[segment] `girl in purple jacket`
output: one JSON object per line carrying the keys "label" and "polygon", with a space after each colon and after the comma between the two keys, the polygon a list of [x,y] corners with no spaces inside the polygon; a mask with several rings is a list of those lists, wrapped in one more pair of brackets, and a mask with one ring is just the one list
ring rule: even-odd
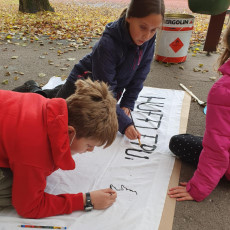
{"label": "girl in purple jacket", "polygon": [[117,107],[117,113],[119,124],[119,131],[130,139],[139,139],[141,135],[134,127],[134,125],[130,117],[130,110],[134,110],[134,105],[139,93],[143,89],[143,84],[150,70],[151,62],[153,58],[155,43],[155,37],[156,29],[160,27],[164,14],[165,9],[163,0],[131,0],[128,8],[124,10],[120,17],[117,21],[107,24],[102,36],[98,42],[93,48],[92,52],[87,55],[74,66],[66,82],[56,96],[65,98],[72,94],[75,90],[74,82],[80,78],[89,77],[94,80],[98,80],[103,81],[109,84],[110,88],[114,92],[114,96],[118,101],[120,98],[120,103]]}
{"label": "girl in purple jacket", "polygon": [[206,127],[204,137],[199,137],[188,134],[177,135],[172,137],[170,141],[169,147],[172,152],[182,160],[195,164],[197,168],[192,178],[188,183],[182,181],[179,186],[170,189],[168,194],[172,198],[176,198],[177,201],[194,200],[201,201],[207,197],[214,189],[224,175],[230,181],[230,125],[229,121],[230,117],[230,59],[229,61],[230,53],[230,27],[228,27],[223,40],[225,46],[225,50],[219,59],[219,71],[223,76],[213,86],[208,94],[207,105]]}
{"label": "girl in purple jacket", "polygon": [[[161,26],[165,11],[164,0],[131,0],[128,8],[124,10],[120,18],[116,21],[107,24],[102,36],[98,42],[93,48],[92,52],[79,61],[72,70],[66,82],[56,94],[52,93],[52,96],[48,94],[47,90],[35,89],[31,85],[30,81],[23,85],[31,91],[39,93],[46,97],[58,97],[66,98],[75,92],[75,80],[89,77],[93,80],[105,81],[110,87],[116,99],[121,101],[117,106],[117,114],[119,125],[119,131],[130,139],[140,139],[140,134],[135,128],[130,115],[130,110],[133,110],[135,102],[139,94],[143,87],[143,84],[150,70],[150,67],[153,57],[155,45],[156,29]],[[19,86],[15,91],[21,91]]]}

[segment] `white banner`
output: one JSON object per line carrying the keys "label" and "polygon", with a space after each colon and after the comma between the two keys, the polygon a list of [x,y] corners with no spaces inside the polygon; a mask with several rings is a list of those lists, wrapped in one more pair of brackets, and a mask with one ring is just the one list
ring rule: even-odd
{"label": "white banner", "polygon": [[17,224],[24,224],[64,226],[72,230],[157,230],[159,226],[170,178],[174,164],[174,158],[171,154],[168,148],[169,141],[172,136],[179,133],[181,111],[184,95],[183,91],[152,88],[144,87],[138,98],[132,115],[137,128],[142,136],[141,141],[143,148],[139,146],[138,141],[129,141],[124,135],[118,134],[114,143],[108,149],[96,148],[93,152],[82,154],[77,154],[73,157],[76,161],[76,169],[72,171],[65,171],[59,170],[54,173],[48,178],[46,192],[56,194],[86,192],[110,187],[117,191],[117,200],[110,208],[101,211],[95,210],[91,212],[77,211],[69,215],[56,216],[38,220],[25,219],[19,218],[13,209],[6,209],[0,212],[0,222],[1,230],[6,229],[18,229]]}

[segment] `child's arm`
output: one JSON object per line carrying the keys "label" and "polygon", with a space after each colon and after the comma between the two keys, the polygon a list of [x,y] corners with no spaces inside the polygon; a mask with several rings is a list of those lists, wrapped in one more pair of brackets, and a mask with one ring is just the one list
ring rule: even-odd
{"label": "child's arm", "polygon": [[94,206],[94,209],[100,210],[105,209],[109,207],[116,201],[117,195],[116,191],[115,191],[110,188],[106,188],[108,189],[103,189],[90,192],[90,194],[93,206]]}
{"label": "child's arm", "polygon": [[83,193],[73,194],[65,194],[55,195],[49,194],[44,191],[46,187],[46,178],[50,173],[43,170],[45,169],[14,163],[12,165],[13,176],[12,197],[12,203],[16,210],[19,215],[25,218],[40,218],[64,214],[69,214],[77,210],[84,210]]}
{"label": "child's arm", "polygon": [[[116,47],[118,47],[110,37],[103,36],[97,45],[97,46],[94,47],[94,51],[92,53],[92,69],[94,80],[98,80],[103,81],[109,84],[110,88],[113,92],[114,93],[114,97],[117,98],[116,92],[117,82],[116,78],[115,77],[117,73],[117,66],[121,58],[122,53],[123,52]],[[125,134],[126,131],[128,127],[132,126],[132,120],[125,113],[119,105],[117,105],[117,115],[119,126],[119,132],[123,134]],[[128,135],[127,137],[131,139]],[[134,138],[132,137],[132,139],[136,139]]]}
{"label": "child's arm", "polygon": [[125,131],[125,134],[127,137],[128,138],[131,140],[139,139],[141,138],[141,134],[139,132],[134,126],[135,125],[130,125],[132,126],[127,127]]}
{"label": "child's arm", "polygon": [[187,193],[186,187],[187,183],[185,182],[180,182],[180,186],[177,186],[169,189],[168,196],[169,194],[170,198],[176,198],[177,201],[183,201],[194,200],[188,192]]}
{"label": "child's arm", "polygon": [[104,35],[100,40],[96,46],[95,45],[94,50],[92,53],[91,59],[92,71],[94,80],[97,80],[105,82],[110,86],[110,90],[112,90],[114,94],[114,97],[117,98],[116,91],[117,93],[117,79],[116,79],[118,63],[119,63],[122,55],[122,50],[119,50],[118,46],[119,47],[111,37]]}
{"label": "child's arm", "polygon": [[133,126],[133,123],[129,116],[127,116],[122,108],[121,109],[119,104],[117,104],[116,109],[117,115],[119,126],[119,132],[123,134],[125,134],[125,130],[126,131],[128,127]]}
{"label": "child's arm", "polygon": [[[125,133],[126,137],[132,140],[139,139],[141,138],[141,135],[134,125],[135,124],[133,124],[129,126],[125,129]],[[130,111],[130,109],[124,107],[120,108],[123,110],[126,115],[130,117],[131,116]]]}
{"label": "child's arm", "polygon": [[[25,218],[40,218],[64,214],[69,214],[75,211],[80,210],[84,210],[85,198],[85,194],[80,193],[76,194],[66,194],[54,195],[44,192],[46,185],[46,176],[43,170],[38,168],[24,165],[13,164],[13,174],[14,172],[13,180],[12,203],[19,215]],[[107,208],[112,205],[115,201],[117,196],[116,191],[109,188],[90,192],[92,203],[94,205],[94,209],[103,209]]]}

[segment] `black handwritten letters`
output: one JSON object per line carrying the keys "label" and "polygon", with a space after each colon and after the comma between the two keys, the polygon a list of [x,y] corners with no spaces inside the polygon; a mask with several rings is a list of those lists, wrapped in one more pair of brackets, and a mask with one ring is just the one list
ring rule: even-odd
{"label": "black handwritten letters", "polygon": [[137,191],[132,190],[127,188],[123,185],[121,185],[121,188],[117,188],[113,185],[111,183],[110,188],[117,191],[129,191],[136,194],[137,196]]}
{"label": "black handwritten letters", "polygon": [[[135,123],[137,128],[141,134],[141,140],[142,144],[141,146],[136,142],[131,142],[132,145],[134,145],[134,148],[127,148],[125,151],[125,159],[129,160],[140,159],[140,158],[148,160],[150,156],[154,151],[157,147],[157,145],[159,137],[158,131],[161,125],[162,120],[163,116],[162,109],[164,107],[165,101],[166,98],[158,97],[154,97],[140,96],[141,99],[143,99],[141,102],[137,103],[137,109],[135,110],[136,118],[137,123]],[[151,134],[149,134],[149,130],[151,130]],[[144,144],[147,143],[149,144]]]}

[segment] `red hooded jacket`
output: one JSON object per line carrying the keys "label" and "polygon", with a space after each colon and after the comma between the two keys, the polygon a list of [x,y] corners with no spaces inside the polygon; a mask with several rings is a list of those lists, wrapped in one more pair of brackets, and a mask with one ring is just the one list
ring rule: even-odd
{"label": "red hooded jacket", "polygon": [[67,194],[53,195],[44,192],[46,185],[46,177],[58,169],[67,170],[73,170],[75,167],[75,163],[71,155],[68,131],[68,114],[66,101],[60,98],[50,99],[44,98],[38,94],[28,93],[20,93],[9,91],[0,90],[0,167],[10,168],[13,173],[12,198],[12,203],[19,215],[28,218],[39,218],[70,213],[76,210],[84,210],[83,193],[75,194]]}

